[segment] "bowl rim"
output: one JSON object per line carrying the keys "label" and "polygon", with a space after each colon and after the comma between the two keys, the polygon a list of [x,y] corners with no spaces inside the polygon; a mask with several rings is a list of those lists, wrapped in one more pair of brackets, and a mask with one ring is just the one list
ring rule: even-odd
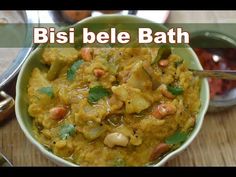
{"label": "bowl rim", "polygon": [[[236,48],[236,38],[227,34],[213,30],[202,30],[200,31],[196,31],[192,33],[191,33],[190,37],[190,41],[195,38],[199,37],[203,37],[209,39],[216,39],[227,42],[229,44],[230,44]],[[231,99],[224,100],[218,99],[210,99],[209,105],[211,106],[209,107],[220,108],[225,108],[230,107],[236,104],[236,98]]]}
{"label": "bowl rim", "polygon": [[202,37],[216,39],[223,40],[235,46],[236,46],[236,38],[227,34],[225,34],[221,32],[213,30],[202,30],[200,31],[196,31],[191,33],[190,36],[190,41],[194,38],[198,37]]}
{"label": "bowl rim", "polygon": [[[31,58],[41,49],[37,47],[35,50],[30,53],[23,65],[17,78],[16,89],[16,98],[15,111],[17,120],[21,128],[25,135],[32,144],[39,149],[42,154],[52,161],[58,165],[63,165],[76,167],[80,167],[80,165],[78,164],[73,163],[62,158],[45,149],[45,147],[37,141],[35,137],[29,133],[24,123],[20,113],[20,92],[20,82],[24,72],[23,72]],[[169,153],[157,163],[150,165],[146,165],[152,167],[162,166],[169,160],[187,148],[192,142],[199,132],[202,126],[204,118],[208,108],[209,102],[209,87],[208,83],[206,79],[202,79],[202,85],[204,86],[205,100],[205,106],[202,110],[202,111],[198,113],[198,122],[195,126],[195,127],[190,136],[179,148]],[[110,15],[104,15],[96,17],[89,17],[75,24],[76,25],[80,23],[88,22],[89,21],[95,18],[100,18],[106,16],[105,18],[109,17],[116,18],[124,17],[125,18],[127,17],[131,19],[138,20],[146,20],[144,21],[149,22],[153,23],[153,22],[146,19],[130,15],[119,15],[115,14],[115,15],[111,14],[113,15],[108,14]],[[195,59],[195,63],[199,66],[198,67],[202,69],[202,67],[199,61],[197,56],[193,50],[189,45],[188,48],[186,48]],[[166,27],[161,24],[156,24],[164,27]]]}

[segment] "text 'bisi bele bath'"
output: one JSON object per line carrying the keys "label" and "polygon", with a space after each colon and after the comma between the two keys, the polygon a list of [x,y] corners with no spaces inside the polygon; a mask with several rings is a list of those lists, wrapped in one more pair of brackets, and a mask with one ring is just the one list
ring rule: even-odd
{"label": "text 'bisi bele bath'", "polygon": [[[189,44],[189,33],[181,29],[183,28],[169,28],[166,32],[160,31],[155,32],[150,28],[137,28],[137,36],[133,36],[133,40],[137,40],[138,43],[143,44],[155,43],[158,44]],[[131,34],[126,31],[119,31],[118,33],[116,28],[111,28],[107,31],[101,31],[96,33],[88,29],[90,28],[82,28],[82,40],[83,44],[91,44],[95,43],[104,44],[128,44],[131,40]],[[41,27],[36,27],[38,28],[34,28],[33,42],[37,44],[49,43],[54,44],[54,43],[63,44],[69,43],[71,44],[75,43],[75,28],[70,28],[66,31],[60,31],[56,32],[55,28],[49,28],[49,29]]]}

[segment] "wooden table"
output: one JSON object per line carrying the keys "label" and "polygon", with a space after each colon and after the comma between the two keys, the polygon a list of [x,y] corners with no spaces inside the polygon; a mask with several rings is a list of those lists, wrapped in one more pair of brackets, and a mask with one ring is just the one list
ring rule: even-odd
{"label": "wooden table", "polygon": [[[171,160],[165,165],[170,166],[235,166],[236,164],[236,107],[224,112],[212,114],[207,114],[201,130],[197,137],[193,142],[182,154]],[[0,151],[7,156],[12,163],[16,166],[56,166],[45,157],[28,141],[21,130],[15,117],[14,112],[4,124],[0,125]],[[5,88],[13,97],[15,94],[15,80],[8,84],[9,85]]]}

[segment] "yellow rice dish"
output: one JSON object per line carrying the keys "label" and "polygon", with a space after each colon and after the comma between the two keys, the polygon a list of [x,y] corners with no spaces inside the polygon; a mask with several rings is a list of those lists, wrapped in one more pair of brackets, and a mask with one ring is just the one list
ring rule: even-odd
{"label": "yellow rice dish", "polygon": [[80,49],[68,48],[45,48],[42,53],[41,60],[45,65],[45,69],[33,68],[28,85],[28,94],[29,104],[28,111],[33,121],[33,127],[37,140],[54,154],[81,166],[138,166],[150,164],[158,161],[167,154],[180,146],[188,137],[195,124],[197,114],[200,107],[200,79],[189,70],[184,60],[178,56],[171,53],[170,48],[162,48],[157,49],[141,48],[84,48]]}

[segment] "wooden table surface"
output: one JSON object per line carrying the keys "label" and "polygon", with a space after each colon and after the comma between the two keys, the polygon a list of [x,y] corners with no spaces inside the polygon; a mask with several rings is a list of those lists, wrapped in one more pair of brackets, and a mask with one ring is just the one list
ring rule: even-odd
{"label": "wooden table surface", "polygon": [[[180,155],[169,161],[166,165],[169,166],[236,166],[236,107],[226,111],[219,113],[207,114],[204,121],[203,126],[200,132],[197,137],[189,147]],[[0,125],[0,151],[7,156],[12,163],[16,166],[55,166],[55,164],[51,162],[45,157],[28,141],[21,130],[15,117],[14,112],[9,118],[9,120]],[[8,91],[13,97],[15,93],[15,79],[4,89]]]}

